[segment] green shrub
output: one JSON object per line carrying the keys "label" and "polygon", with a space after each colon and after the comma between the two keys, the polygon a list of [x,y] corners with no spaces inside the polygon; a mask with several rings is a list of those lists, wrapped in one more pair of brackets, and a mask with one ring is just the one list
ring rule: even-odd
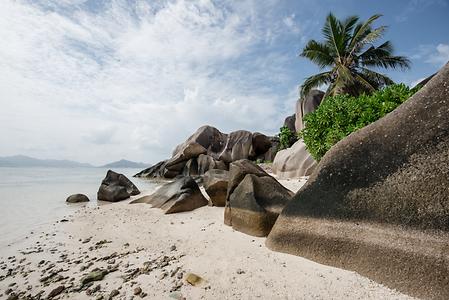
{"label": "green shrub", "polygon": [[306,126],[300,133],[309,151],[318,162],[326,152],[336,143],[353,132],[381,118],[404,102],[418,90],[412,89],[403,84],[395,84],[378,91],[370,95],[363,94],[359,97],[355,97],[347,95],[339,95],[326,98],[314,112],[307,114],[304,118]]}
{"label": "green shrub", "polygon": [[280,150],[288,148],[292,145],[297,141],[297,135],[294,131],[290,130],[287,126],[284,126],[280,128],[279,138],[280,142],[279,149]]}

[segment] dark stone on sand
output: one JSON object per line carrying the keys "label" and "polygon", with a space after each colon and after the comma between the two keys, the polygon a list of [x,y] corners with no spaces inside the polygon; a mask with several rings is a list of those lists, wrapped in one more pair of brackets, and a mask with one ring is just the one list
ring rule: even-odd
{"label": "dark stone on sand", "polygon": [[148,196],[143,197],[133,201],[130,203],[146,203],[151,205],[156,208],[161,208],[166,214],[175,213],[194,210],[195,209],[208,204],[207,199],[202,194],[197,183],[192,177],[186,176],[166,184],[161,187],[154,193]]}
{"label": "dark stone on sand", "polygon": [[284,187],[275,179],[269,175],[262,169],[248,160],[240,160],[235,162],[231,163],[225,213],[225,223],[232,226],[235,230],[254,236],[266,236],[270,231],[279,214],[293,195],[293,193]]}
{"label": "dark stone on sand", "polygon": [[99,281],[103,279],[108,273],[108,271],[106,270],[100,269],[96,269],[94,270],[85,276],[81,278],[80,283],[81,281],[81,285],[85,285],[91,282],[95,281]]}
{"label": "dark stone on sand", "polygon": [[59,286],[51,291],[48,296],[48,299],[51,299],[57,296],[63,292],[65,288],[65,287],[66,286],[62,285],[60,286]]}
{"label": "dark stone on sand", "polygon": [[97,194],[97,198],[100,200],[114,202],[120,201],[128,198],[133,195],[137,195],[141,193],[136,186],[125,176],[110,170],[109,169],[106,176],[103,180]]}
{"label": "dark stone on sand", "polygon": [[89,198],[86,195],[82,194],[72,194],[74,195],[70,195],[66,200],[67,203],[76,203],[85,202],[89,202]]}
{"label": "dark stone on sand", "polygon": [[225,170],[213,169],[208,171],[204,174],[203,183],[206,192],[209,196],[211,200],[212,205],[217,206],[225,206],[229,176],[229,172]]}

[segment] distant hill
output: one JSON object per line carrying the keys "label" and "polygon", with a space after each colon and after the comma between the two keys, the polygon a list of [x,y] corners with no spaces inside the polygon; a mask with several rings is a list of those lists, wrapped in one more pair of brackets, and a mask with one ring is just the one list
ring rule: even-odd
{"label": "distant hill", "polygon": [[38,159],[22,155],[14,155],[16,156],[0,157],[0,167],[43,167],[66,168],[73,168],[77,167],[92,168],[93,166],[87,163],[81,163],[73,161],[67,160],[40,159]]}
{"label": "distant hill", "polygon": [[145,168],[149,167],[149,164],[148,164],[137,162],[130,161],[128,160],[123,159],[115,162],[114,162],[101,166],[103,168]]}

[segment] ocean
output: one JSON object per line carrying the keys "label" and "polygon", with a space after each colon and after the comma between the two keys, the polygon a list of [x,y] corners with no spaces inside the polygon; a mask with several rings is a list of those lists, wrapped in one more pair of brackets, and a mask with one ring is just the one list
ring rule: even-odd
{"label": "ocean", "polygon": [[[8,168],[0,167],[0,250],[8,245],[22,240],[33,231],[37,233],[39,229],[58,220],[76,211],[81,204],[66,204],[65,200],[70,194],[82,193],[88,196],[91,201],[87,205],[91,206],[102,205],[112,205],[106,202],[97,203],[96,194],[102,180],[106,176],[107,169],[99,168],[41,168],[37,167],[25,168]],[[141,190],[154,190],[157,184],[148,180],[131,177],[141,169],[112,169],[125,175]]]}

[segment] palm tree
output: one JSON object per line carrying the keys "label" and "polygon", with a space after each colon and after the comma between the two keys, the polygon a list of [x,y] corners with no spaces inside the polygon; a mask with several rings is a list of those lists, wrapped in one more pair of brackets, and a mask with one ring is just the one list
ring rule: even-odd
{"label": "palm tree", "polygon": [[325,96],[346,93],[356,96],[364,92],[369,93],[393,82],[390,78],[369,68],[399,68],[406,69],[410,68],[410,62],[406,57],[393,55],[393,48],[391,42],[387,41],[377,47],[372,44],[382,37],[386,29],[386,25],[373,29],[371,24],[382,15],[374,15],[364,22],[359,22],[359,17],[352,16],[343,21],[337,19],[333,14],[329,14],[322,30],[324,41],[320,42],[311,39],[303,50],[300,56],[308,58],[322,69],[330,66],[330,70],[312,76],[306,79],[301,87],[301,96],[305,95],[313,88],[323,85],[329,85]]}

